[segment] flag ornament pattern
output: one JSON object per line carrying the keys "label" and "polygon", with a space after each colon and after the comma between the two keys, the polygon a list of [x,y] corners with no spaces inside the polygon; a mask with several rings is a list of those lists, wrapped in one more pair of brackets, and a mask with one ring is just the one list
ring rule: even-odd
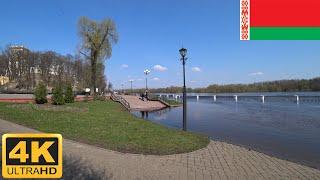
{"label": "flag ornament pattern", "polygon": [[240,0],[240,40],[320,40],[320,0],[246,0]]}
{"label": "flag ornament pattern", "polygon": [[249,2],[251,1],[247,0],[240,0],[240,40],[249,40],[250,32],[250,24],[249,26],[250,18],[249,13],[250,9]]}

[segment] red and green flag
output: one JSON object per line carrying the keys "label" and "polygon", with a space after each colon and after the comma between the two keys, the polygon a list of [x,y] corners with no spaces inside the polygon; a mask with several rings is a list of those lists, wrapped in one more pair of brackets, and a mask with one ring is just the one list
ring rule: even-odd
{"label": "red and green flag", "polygon": [[320,40],[320,0],[240,0],[240,39],[243,40]]}

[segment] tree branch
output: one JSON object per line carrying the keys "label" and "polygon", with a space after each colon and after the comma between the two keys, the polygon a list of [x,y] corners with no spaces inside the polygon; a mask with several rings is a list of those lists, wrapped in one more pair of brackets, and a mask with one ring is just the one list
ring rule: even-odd
{"label": "tree branch", "polygon": [[85,34],[85,35],[88,39],[90,43],[91,41],[91,43],[94,47],[94,48],[98,49],[97,48],[94,41],[93,41],[88,32],[86,33]]}
{"label": "tree branch", "polygon": [[102,45],[107,37],[107,36],[109,33],[109,28],[107,28],[106,33],[105,33],[101,42],[99,46],[99,50],[100,49]]}
{"label": "tree branch", "polygon": [[90,59],[91,57],[84,53],[80,51],[79,50],[80,54],[81,54]]}

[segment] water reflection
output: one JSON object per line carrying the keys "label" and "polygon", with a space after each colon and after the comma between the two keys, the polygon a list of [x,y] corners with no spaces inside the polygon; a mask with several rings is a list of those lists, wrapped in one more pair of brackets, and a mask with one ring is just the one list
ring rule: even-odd
{"label": "water reflection", "polygon": [[141,118],[146,119],[148,119],[148,116],[149,112],[148,111],[144,112],[146,111],[140,111],[141,115]]}

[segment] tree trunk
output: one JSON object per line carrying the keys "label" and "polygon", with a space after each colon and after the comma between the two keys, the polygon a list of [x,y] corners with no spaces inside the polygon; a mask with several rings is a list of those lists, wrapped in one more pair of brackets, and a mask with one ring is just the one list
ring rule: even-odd
{"label": "tree trunk", "polygon": [[96,91],[95,93],[96,89],[96,70],[97,54],[95,51],[90,54],[92,54],[91,59],[92,57],[91,62],[91,93],[89,94],[94,95],[95,95]]}

